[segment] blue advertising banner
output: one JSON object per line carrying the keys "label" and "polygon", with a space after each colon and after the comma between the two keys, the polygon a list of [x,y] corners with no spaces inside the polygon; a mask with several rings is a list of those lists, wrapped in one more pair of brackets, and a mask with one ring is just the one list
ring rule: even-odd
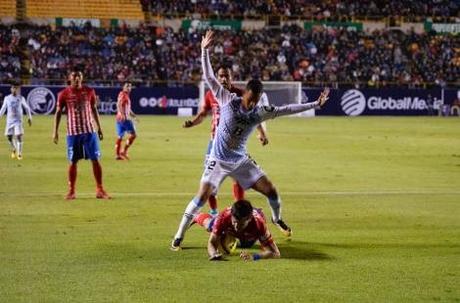
{"label": "blue advertising banner", "polygon": [[[458,97],[460,100],[460,89],[419,89],[385,88],[383,89],[339,89],[331,90],[330,99],[324,108],[316,112],[317,115],[344,115],[353,116],[366,115],[370,116],[375,115],[406,116],[421,115],[428,115],[432,110],[436,110],[443,104],[451,105]],[[134,88],[131,93],[132,109],[136,114],[171,115],[177,115],[179,108],[191,108],[194,115],[197,111],[199,106],[199,87],[192,85],[172,87],[163,86]],[[52,114],[55,108],[58,92],[65,86],[23,86],[21,90],[34,114]],[[116,102],[120,87],[94,87],[99,98],[99,110],[101,114],[116,114]],[[303,88],[310,101],[316,100],[322,90],[318,88]],[[0,85],[0,100],[10,92],[10,85]]]}
{"label": "blue advertising banner", "polygon": [[[170,87],[163,86],[155,87],[148,87],[134,88],[131,93],[132,109],[134,113],[142,115],[146,114],[163,115],[163,114],[176,115],[179,108],[191,108],[193,113],[196,113],[199,105],[199,90],[197,86],[189,85],[190,86]],[[58,92],[64,88],[64,86],[21,86],[21,93],[26,99],[34,114],[43,114],[45,115],[54,113]],[[101,114],[115,114],[117,97],[121,89],[120,87],[93,87],[99,99],[98,109]],[[0,85],[0,100],[10,93],[10,86],[6,85]]]}
{"label": "blue advertising banner", "polygon": [[[353,116],[366,115],[370,116],[377,115],[400,116],[428,115],[439,108],[443,103],[443,93],[447,93],[448,89],[444,91],[440,88],[430,89],[413,89],[391,88],[383,89],[339,89],[331,90],[330,99],[323,109],[316,112],[317,115],[344,115]],[[303,89],[310,101],[316,100],[322,90],[315,88],[313,89]]]}

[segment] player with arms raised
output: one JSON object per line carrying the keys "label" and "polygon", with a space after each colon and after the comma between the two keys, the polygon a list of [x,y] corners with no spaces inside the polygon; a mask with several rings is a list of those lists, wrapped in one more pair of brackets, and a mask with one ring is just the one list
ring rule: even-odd
{"label": "player with arms raised", "polygon": [[[220,113],[219,103],[214,96],[211,90],[208,90],[205,96],[204,103],[197,114],[192,120],[188,120],[184,122],[183,127],[188,128],[201,124],[201,123],[210,111],[212,115],[211,128],[211,138],[209,142],[205,159],[205,165],[207,165],[208,158],[213,144],[217,127],[219,123]],[[243,90],[234,86],[232,83],[232,77],[231,70],[225,66],[220,66],[217,70],[217,79],[221,85],[232,93],[234,93],[240,97],[243,95]],[[268,144],[268,139],[266,133],[266,127],[264,122],[257,126],[258,138],[262,145]],[[208,199],[210,210],[210,214],[214,215],[218,215],[217,204],[217,195],[213,192]],[[233,182],[233,194],[235,201],[244,199],[244,190],[237,182]],[[264,105],[268,106],[268,99],[266,94],[264,93],[260,101]]]}
{"label": "player with arms raised", "polygon": [[[70,85],[59,92],[54,122],[53,140],[56,145],[59,139],[58,133],[61,117],[64,110],[67,110],[67,155],[70,162],[68,173],[68,179],[69,189],[65,199],[71,200],[76,198],[75,191],[75,186],[77,175],[77,164],[80,159],[90,159],[92,162],[93,171],[96,182],[96,198],[101,199],[110,199],[110,196],[105,192],[102,182],[102,168],[99,162],[100,154],[99,143],[98,139],[103,140],[103,133],[100,125],[99,116],[96,105],[96,95],[94,89],[82,85],[83,75],[81,71],[73,70],[69,76]],[[93,125],[93,120],[96,124],[97,128],[97,135]]]}
{"label": "player with arms raised", "polygon": [[245,189],[252,188],[267,197],[272,213],[272,220],[282,231],[287,236],[291,236],[291,228],[281,219],[281,200],[277,191],[260,167],[248,155],[246,149],[247,139],[257,125],[266,120],[275,118],[280,116],[296,114],[317,107],[321,107],[328,99],[329,89],[324,89],[317,101],[304,104],[292,104],[280,107],[268,106],[261,107],[257,106],[263,90],[263,84],[258,80],[250,80],[247,85],[242,97],[238,97],[223,87],[215,78],[210,61],[208,49],[213,40],[213,31],[208,31],[201,41],[202,53],[202,65],[204,76],[220,106],[220,119],[214,143],[212,147],[208,163],[202,175],[200,187],[197,194],[188,204],[171,245],[171,249],[175,251],[179,250],[186,230],[196,215],[207,200],[212,192],[216,192],[222,182],[227,176],[231,176]]}

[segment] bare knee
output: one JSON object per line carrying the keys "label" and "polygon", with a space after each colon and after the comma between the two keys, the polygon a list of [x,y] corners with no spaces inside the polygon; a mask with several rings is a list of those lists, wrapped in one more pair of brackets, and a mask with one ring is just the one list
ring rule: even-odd
{"label": "bare knee", "polygon": [[208,199],[211,195],[213,191],[213,189],[212,185],[207,183],[204,183],[200,185],[200,189],[199,190],[196,197],[200,199],[200,201],[207,201]]}
{"label": "bare knee", "polygon": [[268,178],[264,177],[263,176],[253,187],[253,189],[261,193],[267,197],[271,199],[271,198],[276,199],[278,196],[277,190],[273,184]]}

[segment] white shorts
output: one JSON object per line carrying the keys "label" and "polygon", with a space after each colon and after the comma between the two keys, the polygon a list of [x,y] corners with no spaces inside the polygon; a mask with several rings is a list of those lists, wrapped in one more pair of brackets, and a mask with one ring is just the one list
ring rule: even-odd
{"label": "white shorts", "polygon": [[6,128],[5,129],[5,136],[14,135],[16,135],[15,136],[24,134],[24,131],[22,122],[20,123],[15,123],[7,124]]}
{"label": "white shorts", "polygon": [[251,188],[261,177],[265,176],[265,174],[255,161],[248,156],[243,160],[237,163],[232,163],[219,160],[213,157],[209,157],[209,158],[201,179],[201,183],[208,183],[212,185],[214,189],[214,192],[217,192],[220,185],[228,175],[231,177],[241,185],[245,190]]}

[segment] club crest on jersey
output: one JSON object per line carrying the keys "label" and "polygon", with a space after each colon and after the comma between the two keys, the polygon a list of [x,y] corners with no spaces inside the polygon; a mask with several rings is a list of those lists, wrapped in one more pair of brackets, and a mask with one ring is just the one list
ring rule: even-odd
{"label": "club crest on jersey", "polygon": [[275,109],[275,107],[271,105],[269,106],[263,106],[264,110],[267,112],[273,112]]}
{"label": "club crest on jersey", "polygon": [[51,90],[45,87],[38,87],[31,90],[28,94],[26,100],[30,107],[33,114],[40,114],[47,115],[51,113],[54,109],[56,102],[55,97]]}

